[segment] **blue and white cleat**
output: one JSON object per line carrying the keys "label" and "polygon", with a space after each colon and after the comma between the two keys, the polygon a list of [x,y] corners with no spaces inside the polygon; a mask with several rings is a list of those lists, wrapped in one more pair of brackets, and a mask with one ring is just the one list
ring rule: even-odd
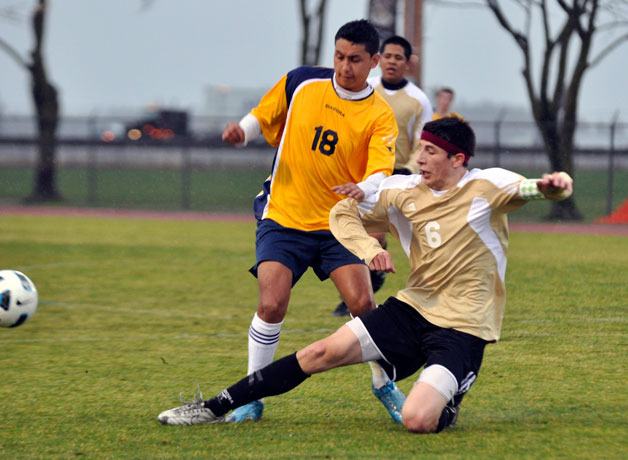
{"label": "blue and white cleat", "polygon": [[262,417],[264,406],[264,402],[257,400],[239,407],[234,410],[225,418],[225,422],[232,423],[239,423],[247,421],[259,421]]}
{"label": "blue and white cleat", "polygon": [[382,387],[378,389],[372,386],[372,392],[380,401],[383,404],[393,421],[398,424],[402,424],[402,407],[406,398],[402,391],[399,389],[393,381],[389,381]]}

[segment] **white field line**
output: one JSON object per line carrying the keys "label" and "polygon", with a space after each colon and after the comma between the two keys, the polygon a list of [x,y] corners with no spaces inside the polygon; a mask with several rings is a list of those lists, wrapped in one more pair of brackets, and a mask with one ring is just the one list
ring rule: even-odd
{"label": "white field line", "polygon": [[92,262],[73,262],[70,261],[66,262],[54,262],[42,264],[26,265],[19,265],[12,269],[20,271],[25,272],[32,270],[40,269],[66,267],[71,267],[92,266],[95,264]]}
{"label": "white field line", "polygon": [[[110,335],[105,338],[97,338],[90,335],[80,336],[75,335],[71,337],[66,336],[60,337],[36,338],[18,338],[8,339],[0,338],[0,344],[52,343],[78,343],[101,342],[105,340],[118,340],[126,342],[139,342],[164,341],[164,335],[157,337],[152,333],[145,333],[147,334],[130,336],[126,334],[119,336]],[[218,332],[196,333],[182,333],[171,336],[167,336],[169,340],[177,341],[182,340],[195,340],[201,338],[205,339],[214,338],[245,338],[247,332],[245,328],[242,332]],[[282,330],[282,335],[299,335],[315,333],[320,335],[321,338],[333,332],[334,328],[298,329],[292,329],[286,328]]]}
{"label": "white field line", "polygon": [[[83,336],[79,335],[43,338],[21,338],[7,339],[0,335],[0,343],[51,343],[94,342],[103,341],[102,337],[98,338],[90,335]],[[87,309],[105,312],[119,312],[121,308],[107,305],[80,303],[72,303],[56,301],[43,301],[39,304],[65,308],[71,310]],[[173,336],[173,340],[181,340],[203,338],[224,338],[245,337],[248,329],[244,328],[239,332],[214,332],[192,333],[180,333]],[[143,316],[164,317],[182,317],[180,311],[160,308],[148,309],[144,308],[140,309],[133,308],[125,310],[125,314],[135,313]],[[289,335],[318,334],[322,337],[334,331],[336,328],[294,328],[284,327],[281,335]],[[149,341],[157,338],[151,332],[146,334],[129,336],[126,334],[119,339],[126,342]],[[185,318],[206,320],[219,315],[203,314],[184,314]],[[115,335],[109,335],[107,340],[115,339]]]}

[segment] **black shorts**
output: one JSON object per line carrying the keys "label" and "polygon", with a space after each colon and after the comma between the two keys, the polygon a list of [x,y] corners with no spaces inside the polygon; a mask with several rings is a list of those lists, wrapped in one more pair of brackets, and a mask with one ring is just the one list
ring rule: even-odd
{"label": "black shorts", "polygon": [[427,321],[416,309],[394,297],[389,297],[383,305],[360,318],[374,343],[384,357],[379,363],[393,380],[401,380],[413,374],[423,366],[427,367],[436,363],[445,367],[454,375],[459,384],[454,403],[459,404],[463,396],[477,377],[482,361],[484,348],[487,342],[475,336],[456,330],[439,327]]}

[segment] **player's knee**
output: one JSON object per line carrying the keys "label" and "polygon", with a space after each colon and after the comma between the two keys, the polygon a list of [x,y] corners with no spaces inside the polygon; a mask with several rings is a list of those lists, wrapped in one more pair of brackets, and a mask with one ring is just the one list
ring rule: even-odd
{"label": "player's knee", "polygon": [[330,350],[325,340],[321,340],[311,344],[303,349],[297,354],[300,364],[305,372],[311,374],[319,372],[327,368],[328,363],[330,360]]}
{"label": "player's knee", "polygon": [[404,425],[409,431],[417,433],[433,433],[441,430],[455,419],[446,419],[439,430],[439,423],[446,401],[451,400],[458,389],[457,380],[449,370],[440,364],[432,364],[424,369],[419,376],[416,396],[413,402],[406,401],[402,409],[402,416]]}
{"label": "player's knee", "polygon": [[297,353],[297,358],[301,367],[303,371],[309,374],[316,373],[320,368],[319,362],[321,358],[324,354],[324,347],[320,345],[320,341],[309,345],[298,352]]}
{"label": "player's knee", "polygon": [[344,299],[350,311],[353,316],[358,316],[362,315],[375,308],[375,303],[372,295],[368,289],[363,291],[359,291],[355,293],[348,298]]}
{"label": "player's knee", "polygon": [[402,412],[403,424],[408,431],[415,433],[424,434],[436,432],[438,425],[438,417],[425,411],[417,410],[412,411],[406,410],[404,405]]}
{"label": "player's knee", "polygon": [[264,298],[260,300],[258,307],[258,316],[265,321],[271,323],[276,323],[280,322],[284,319],[287,309],[287,304],[288,303],[276,298]]}

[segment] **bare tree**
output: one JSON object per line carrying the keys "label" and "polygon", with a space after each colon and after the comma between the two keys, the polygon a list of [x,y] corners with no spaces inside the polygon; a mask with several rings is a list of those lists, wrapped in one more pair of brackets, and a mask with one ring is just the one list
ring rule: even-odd
{"label": "bare tree", "polygon": [[380,42],[396,34],[396,26],[397,0],[369,0],[368,5],[368,16],[369,20],[377,30],[380,37]]}
{"label": "bare tree", "polygon": [[32,98],[37,115],[38,137],[38,158],[33,187],[29,201],[49,201],[62,199],[56,187],[56,170],[55,157],[57,141],[56,133],[59,120],[59,106],[57,89],[49,80],[42,52],[46,20],[47,4],[46,0],[38,0],[32,14],[32,25],[35,41],[30,54],[30,60],[24,59],[17,50],[0,37],[0,48],[4,49],[15,62],[29,72],[31,80],[31,90]]}
{"label": "bare tree", "polygon": [[[574,174],[573,147],[578,118],[578,104],[584,76],[615,49],[628,39],[627,0],[513,0],[524,12],[524,27],[516,28],[506,14],[499,0],[485,0],[488,7],[493,13],[499,24],[513,39],[523,55],[522,75],[524,79],[534,119],[540,132],[553,170],[563,170]],[[573,198],[562,202],[554,202],[549,219],[582,219]],[[539,68],[534,73],[531,36],[536,30],[533,26],[535,19],[539,19],[542,32],[542,45]],[[562,13],[560,26],[552,27],[550,11],[553,7]],[[592,50],[595,36],[596,40],[606,39],[594,56]]]}
{"label": "bare tree", "polygon": [[[574,173],[573,149],[578,120],[578,102],[585,74],[621,45],[628,40],[628,0],[513,0],[509,1],[524,12],[521,28],[513,25],[514,18],[502,6],[507,0],[431,0],[431,3],[452,7],[489,8],[500,25],[512,38],[522,53],[523,61],[522,74],[535,122],[542,138],[552,169]],[[573,198],[552,204],[552,209],[548,218],[578,220],[581,216]],[[551,23],[556,17],[555,11],[560,18],[558,25]],[[541,42],[540,49],[534,47],[537,40]]]}
{"label": "bare tree", "polygon": [[327,0],[318,0],[318,2],[312,10],[312,12],[308,12],[308,0],[300,0],[300,14],[303,34],[301,44],[301,65],[319,65],[325,21],[325,12],[327,4]]}

